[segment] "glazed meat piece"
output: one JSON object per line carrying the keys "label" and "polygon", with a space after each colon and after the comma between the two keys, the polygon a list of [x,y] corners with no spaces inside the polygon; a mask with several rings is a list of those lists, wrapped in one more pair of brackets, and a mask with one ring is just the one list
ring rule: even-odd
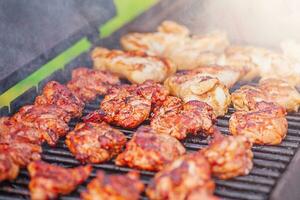
{"label": "glazed meat piece", "polygon": [[96,123],[89,122],[85,123],[81,123],[77,124],[74,130],[68,133],[67,137],[65,142],[69,149],[75,157],[77,159],[84,163],[101,163],[109,160],[121,152],[122,149],[126,142],[126,138],[124,134],[118,130],[111,127],[107,124],[103,122],[101,123]]}
{"label": "glazed meat piece", "polygon": [[70,115],[59,107],[52,105],[28,105],[22,107],[11,119],[17,123],[20,123],[26,126],[34,128],[45,131],[43,138],[50,145],[55,145],[59,137],[64,135],[68,132],[69,128],[67,123],[70,121]]}
{"label": "glazed meat piece", "polygon": [[91,56],[94,63],[94,68],[102,70],[107,70],[127,79],[131,82],[140,84],[147,80],[152,80],[156,82],[161,82],[165,80],[168,76],[176,72],[176,66],[167,59],[154,56],[149,56],[144,53],[140,51],[130,51],[126,52],[118,50],[110,50],[100,47],[96,47],[92,52]]}
{"label": "glazed meat piece", "polygon": [[267,99],[266,100],[270,102],[274,102],[284,107],[285,107],[288,112],[297,112],[299,108],[300,104],[300,95],[296,88],[292,86],[287,82],[281,79],[267,78],[268,79],[264,79],[260,80],[259,84],[259,88],[263,91],[264,91],[267,97]]}
{"label": "glazed meat piece", "polygon": [[72,75],[72,79],[67,85],[68,88],[78,97],[82,100],[82,101],[87,102],[91,101],[95,99],[97,95],[103,95],[107,93],[107,92],[111,87],[112,86],[120,84],[120,82],[119,78],[115,75],[107,71],[95,70],[82,67],[81,67],[74,70],[73,69]]}
{"label": "glazed meat piece", "polygon": [[124,152],[118,155],[115,161],[116,165],[123,166],[127,166],[144,170],[156,171],[160,170],[168,163],[179,157],[181,155],[185,153],[185,149],[180,142],[173,137],[169,135],[163,134],[158,134],[152,130],[149,126],[141,126],[136,132],[133,136],[131,140],[126,144],[126,148]]}
{"label": "glazed meat piece", "polygon": [[231,67],[223,66],[223,67],[215,65],[211,65],[213,66],[204,66],[196,68],[193,70],[188,71],[185,73],[194,74],[198,74],[204,76],[208,76],[213,77],[219,79],[220,82],[228,88],[230,88],[240,79],[243,74],[238,70],[235,69]]}
{"label": "glazed meat piece", "polygon": [[102,120],[109,123],[126,128],[135,128],[148,118],[152,107],[160,104],[166,97],[169,92],[160,85],[150,81],[145,82],[145,83],[137,85],[124,85],[117,87],[111,89],[109,93],[105,96],[103,101],[101,102],[100,109],[90,114],[83,119],[86,121],[97,121]]}
{"label": "glazed meat piece", "polygon": [[285,108],[289,112],[297,112],[299,108],[300,104],[300,94],[293,86],[289,85],[286,81],[278,79],[269,78],[267,79],[263,79],[260,81],[258,86],[243,86],[239,89],[232,93],[231,98],[232,96],[232,100],[234,107],[238,110],[243,110],[248,111],[254,109],[256,103],[261,101],[272,102],[276,103]]}
{"label": "glazed meat piece", "polygon": [[213,194],[215,186],[213,181],[211,177],[211,171],[210,166],[208,162],[204,156],[200,153],[195,153],[182,156],[166,166],[166,167],[156,174],[149,184],[146,190],[146,193],[150,200],[185,200],[191,198],[197,192],[201,190],[206,193],[206,196],[210,196]]}
{"label": "glazed meat piece", "polygon": [[131,33],[126,35],[121,38],[121,42],[122,46],[125,50],[136,50],[143,51],[150,55],[155,55],[167,58],[177,65],[179,70],[188,69],[192,69],[204,65],[214,64],[219,54],[222,53],[229,43],[226,34],[222,32],[213,32],[208,34],[200,35],[196,35],[190,36],[189,31],[186,27],[171,21],[164,21],[158,28],[158,32],[150,33]]}
{"label": "glazed meat piece", "polygon": [[284,108],[273,103],[268,103],[263,101],[258,103],[257,103],[254,110],[248,112],[244,111],[238,111],[234,113],[231,117],[229,121],[229,126],[230,132],[234,135],[243,135],[249,138],[251,142],[258,144],[274,145],[279,144],[285,137],[287,133],[287,128],[288,126],[286,117],[286,112]]}
{"label": "glazed meat piece", "polygon": [[188,195],[186,199],[187,200],[219,200],[221,199],[215,196],[210,192],[204,188],[200,188],[195,190],[194,190],[189,194]]}
{"label": "glazed meat piece", "polygon": [[300,73],[299,69],[300,63],[282,54],[266,49],[257,47],[247,46],[231,46],[226,49],[225,53],[218,59],[217,64],[222,65],[231,66],[241,70],[248,71],[243,78],[245,80],[250,80],[255,77],[260,76],[266,78],[276,78],[283,79],[287,80],[290,84],[294,86],[300,84]]}
{"label": "glazed meat piece", "polygon": [[112,124],[126,128],[132,128],[136,127],[148,118],[151,108],[151,101],[136,93],[136,86],[134,85],[132,86],[119,86],[121,87],[111,89],[109,93],[104,98],[100,106],[100,110],[95,111],[84,118],[85,121],[95,121],[102,120],[108,123]]}
{"label": "glazed meat piece", "polygon": [[[16,164],[11,157],[7,151],[8,150],[1,149],[0,151],[0,183],[5,180],[13,180],[18,176],[19,172],[19,165]],[[1,144],[0,147],[1,148]]]}
{"label": "glazed meat piece", "polygon": [[90,182],[87,187],[87,191],[81,193],[81,198],[84,200],[130,200],[139,200],[140,194],[144,189],[144,185],[139,179],[139,173],[132,171],[125,175],[106,175],[101,171],[97,171],[97,177]]}
{"label": "glazed meat piece", "polygon": [[43,90],[42,94],[40,96],[36,97],[35,102],[36,105],[45,105],[52,104],[56,105],[64,110],[72,116],[70,117],[81,117],[84,106],[84,103],[76,96],[65,86],[55,81],[50,81],[52,82],[47,83]]}
{"label": "glazed meat piece", "polygon": [[167,134],[175,137],[180,140],[185,138],[189,132],[194,135],[200,134],[201,131],[205,134],[212,134],[214,124],[216,120],[212,107],[205,103],[195,100],[184,103],[177,97],[169,96],[164,102],[162,106],[154,110],[154,116],[151,121],[151,127],[156,133],[163,134]]}
{"label": "glazed meat piece", "polygon": [[170,94],[176,96],[180,98],[185,102],[193,100],[203,101],[212,107],[216,116],[220,116],[224,115],[227,111],[230,104],[230,96],[228,88],[220,82],[217,78],[213,78],[208,76],[203,76],[200,74],[193,74],[182,72],[169,77],[164,83],[165,87],[169,90]]}
{"label": "glazed meat piece", "polygon": [[51,199],[56,199],[60,195],[65,195],[71,193],[77,186],[85,181],[89,176],[91,172],[92,168],[89,166],[82,166],[71,169],[69,169],[39,161],[29,163],[28,168],[29,174],[31,179],[29,184],[29,188],[32,200]]}
{"label": "glazed meat piece", "polygon": [[223,136],[215,137],[208,147],[202,150],[203,154],[207,159],[211,166],[213,175],[219,178],[223,179],[227,179],[242,175],[247,175],[251,170],[253,165],[252,161],[253,157],[253,154],[251,150],[252,144],[245,136],[240,135],[236,136]]}

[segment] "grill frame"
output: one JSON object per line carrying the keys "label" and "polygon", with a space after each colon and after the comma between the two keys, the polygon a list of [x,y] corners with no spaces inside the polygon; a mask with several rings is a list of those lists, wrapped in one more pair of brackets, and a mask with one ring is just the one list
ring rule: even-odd
{"label": "grill frame", "polygon": [[[287,115],[289,126],[289,130],[287,136],[281,145],[273,147],[271,146],[262,146],[254,145],[254,168],[248,176],[244,176],[225,181],[220,180],[216,180],[217,186],[216,195],[220,196],[224,199],[286,199],[299,199],[300,191],[297,187],[300,183],[300,175],[297,174],[297,169],[300,164],[300,112]],[[136,20],[121,29],[110,37],[100,40],[96,40],[95,37],[87,36],[94,46],[101,45],[110,48],[118,48],[119,37],[130,30],[139,30],[134,27],[145,26],[152,31],[156,25],[171,12],[179,8],[184,1],[179,1],[164,13],[151,22],[145,23],[145,20],[159,9],[165,9],[171,1],[166,0],[151,9]],[[26,170],[22,169],[18,178],[12,182],[5,182],[0,184],[0,199],[16,200],[25,199],[29,199],[28,184],[28,174]],[[63,144],[64,138],[62,138],[56,148],[51,148],[43,144],[43,160],[61,165],[67,167],[71,167],[80,163],[70,156],[71,154]],[[84,53],[69,63],[64,70],[60,70],[41,82],[38,88],[41,89],[49,80],[55,80],[65,84],[70,78],[72,69],[81,66],[91,66],[91,61],[89,58],[88,53]],[[92,175],[84,184],[79,186],[76,191],[67,196],[63,196],[59,199],[72,200],[78,199],[79,195],[78,191],[84,190],[86,183],[90,181],[95,174],[95,169],[101,169],[109,173],[126,173],[131,168],[123,167],[117,167],[108,163],[93,165],[94,169]],[[12,112],[17,111],[20,107],[33,101],[33,98],[37,96],[36,88],[32,88],[12,103]],[[182,143],[190,150],[201,148],[207,145],[207,140],[200,140],[194,137],[190,137]],[[230,114],[234,111],[231,107],[228,113],[222,118],[218,119],[218,126],[222,133],[228,134],[228,121]],[[141,171],[141,176],[143,180],[147,182],[154,173],[152,172]],[[94,102],[86,106],[85,113],[87,113],[87,109],[91,110],[98,109],[99,99]],[[5,109],[1,109],[0,116],[5,115],[9,112]],[[123,130],[129,138],[133,131]],[[70,38],[63,42],[68,45],[71,40]],[[74,127],[75,121],[71,121],[71,127]],[[240,86],[236,85],[233,89],[234,90]],[[274,171],[269,169],[274,167]],[[147,199],[143,197],[140,199]]]}

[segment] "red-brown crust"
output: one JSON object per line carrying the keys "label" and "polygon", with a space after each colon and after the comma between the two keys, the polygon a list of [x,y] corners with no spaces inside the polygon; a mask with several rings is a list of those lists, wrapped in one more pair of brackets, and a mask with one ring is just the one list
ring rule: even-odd
{"label": "red-brown crust", "polygon": [[103,122],[101,123],[96,123],[88,122],[86,123],[81,123],[77,124],[74,130],[68,133],[67,137],[65,142],[69,149],[75,157],[77,159],[84,163],[99,163],[104,162],[109,160],[121,152],[122,149],[126,142],[126,138],[124,134],[118,130],[111,127],[107,124]]}

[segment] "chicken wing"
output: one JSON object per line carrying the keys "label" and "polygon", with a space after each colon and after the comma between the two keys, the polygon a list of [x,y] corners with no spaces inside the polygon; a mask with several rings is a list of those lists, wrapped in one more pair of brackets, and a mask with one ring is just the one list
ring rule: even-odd
{"label": "chicken wing", "polygon": [[65,86],[55,81],[52,81],[47,83],[43,90],[42,94],[35,99],[35,105],[47,105],[52,104],[56,105],[64,110],[72,116],[70,117],[81,117],[84,106],[84,103],[77,97]]}
{"label": "chicken wing", "polygon": [[214,64],[219,54],[223,52],[224,50],[229,44],[226,34],[222,32],[214,32],[207,34],[203,35],[199,35],[189,36],[189,30],[185,27],[174,22],[170,21],[164,21],[158,28],[158,32],[150,33],[131,33],[122,37],[121,42],[122,47],[127,50],[136,50],[143,51],[151,55],[155,55],[167,58],[177,65],[179,70],[188,69],[192,69],[204,65]]}
{"label": "chicken wing", "polygon": [[212,107],[216,116],[220,116],[224,115],[227,111],[231,101],[229,92],[228,88],[224,85],[220,83],[220,82],[217,78],[213,78],[208,76],[203,76],[200,74],[191,74],[183,72],[182,73],[178,73],[168,78],[164,83],[165,87],[169,90],[170,94],[171,94],[180,98],[185,102],[193,100],[203,101]]}
{"label": "chicken wing", "polygon": [[145,83],[137,85],[124,85],[117,87],[112,88],[108,94],[104,98],[100,105],[100,109],[90,114],[83,119],[86,121],[97,121],[102,120],[109,123],[126,128],[135,128],[148,118],[150,114],[151,108],[157,105],[160,105],[163,100],[167,97],[168,91],[160,85],[155,83],[151,81],[146,81]]}
{"label": "chicken wing", "polygon": [[267,79],[263,79],[259,82],[258,86],[249,86],[247,85],[242,87],[231,94],[231,98],[235,109],[248,111],[254,109],[256,103],[261,101],[272,102],[276,103],[282,106],[289,112],[297,112],[299,108],[300,104],[300,94],[293,86],[289,85],[286,81],[278,79],[269,78]]}
{"label": "chicken wing", "polygon": [[87,191],[81,193],[81,198],[84,200],[130,200],[139,200],[140,194],[144,189],[144,185],[139,179],[139,173],[132,171],[125,175],[106,175],[101,171],[97,171],[97,177],[90,182],[87,187]]}
{"label": "chicken wing", "polygon": [[140,169],[147,170],[156,171],[160,170],[168,163],[172,161],[181,155],[185,153],[185,149],[179,141],[173,137],[169,135],[163,134],[158,134],[152,130],[150,126],[141,126],[136,132],[133,136],[131,140],[126,144],[126,148],[124,152],[118,155],[115,161],[116,165],[123,166],[127,166]]}
{"label": "chicken wing", "polygon": [[[13,180],[18,176],[19,172],[19,168],[20,168],[13,160],[9,154],[10,153],[6,150],[2,149],[1,151],[0,149],[0,183],[5,180]],[[0,147],[1,149],[1,144]]]}
{"label": "chicken wing", "polygon": [[285,137],[287,133],[287,126],[288,128],[287,120],[285,116],[286,112],[284,108],[273,103],[268,103],[263,101],[258,103],[257,103],[254,110],[248,112],[244,111],[238,111],[234,113],[231,117],[229,121],[229,126],[230,132],[234,135],[243,135],[249,138],[251,142],[258,144],[262,144],[273,145],[279,144]]}
{"label": "chicken wing", "polygon": [[96,123],[89,122],[85,123],[81,123],[77,124],[74,130],[68,133],[67,137],[65,142],[69,149],[76,158],[77,159],[84,163],[99,163],[107,161],[121,152],[122,149],[126,142],[126,138],[124,134],[118,130],[111,127],[105,123]]}
{"label": "chicken wing", "polygon": [[70,115],[61,108],[54,105],[28,105],[22,107],[14,116],[13,114],[12,120],[16,122],[16,123],[20,123],[26,126],[35,128],[41,130],[46,131],[42,138],[50,145],[55,145],[60,136],[64,136],[68,132],[69,128],[67,123],[70,121]]}
{"label": "chicken wing", "polygon": [[223,136],[215,137],[208,147],[202,150],[203,154],[207,159],[211,166],[213,175],[219,178],[223,179],[227,179],[242,175],[247,175],[251,170],[253,165],[252,161],[253,157],[253,154],[251,150],[252,144],[245,136],[240,135],[236,136]]}
{"label": "chicken wing", "polygon": [[171,200],[180,200],[193,199],[192,196],[197,192],[201,191],[206,193],[205,197],[206,196],[212,196],[215,186],[215,185],[211,177],[211,171],[210,166],[208,162],[204,156],[200,153],[195,153],[182,156],[166,166],[166,167],[156,174],[149,184],[146,190],[146,193],[150,200],[162,200],[166,199]]}
{"label": "chicken wing", "polygon": [[147,80],[152,80],[156,82],[161,82],[165,80],[168,76],[176,72],[176,66],[167,59],[154,56],[149,56],[142,52],[138,51],[130,51],[126,52],[118,50],[110,50],[100,47],[96,47],[92,52],[91,56],[94,63],[94,68],[102,70],[107,70],[117,74],[122,77],[128,79],[130,82],[140,84]]}
{"label": "chicken wing", "polygon": [[85,181],[89,176],[91,172],[92,168],[89,166],[82,166],[71,169],[69,169],[39,161],[29,163],[28,168],[29,174],[31,178],[29,185],[30,195],[31,193],[31,199],[35,200],[48,199],[56,199],[60,194],[63,195],[67,194],[73,191],[77,186]]}
{"label": "chicken wing", "polygon": [[164,102],[162,106],[154,110],[154,116],[151,120],[151,127],[156,133],[163,134],[167,134],[175,137],[180,140],[185,138],[189,132],[194,135],[198,135],[201,131],[205,134],[212,134],[212,128],[216,120],[212,107],[205,103],[195,100],[184,103],[178,98],[172,96],[168,96]]}
{"label": "chicken wing", "polygon": [[97,95],[103,95],[107,93],[107,91],[112,87],[110,86],[118,85],[120,82],[119,78],[115,75],[107,71],[103,71],[90,69],[82,67],[73,70],[72,75],[72,79],[67,85],[68,88],[78,97],[82,100],[82,101],[87,102],[91,101],[95,99]]}

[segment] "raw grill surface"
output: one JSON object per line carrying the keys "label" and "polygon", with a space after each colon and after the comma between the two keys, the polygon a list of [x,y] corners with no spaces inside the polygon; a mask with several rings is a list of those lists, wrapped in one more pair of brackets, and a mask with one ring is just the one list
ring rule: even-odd
{"label": "raw grill surface", "polygon": [[[269,195],[292,158],[299,146],[300,138],[300,112],[292,113],[287,116],[289,126],[287,135],[283,142],[277,146],[262,146],[254,145],[253,149],[254,153],[254,168],[248,176],[242,176],[225,181],[221,180],[216,180],[217,187],[215,194],[224,199],[249,199],[253,200],[268,199]],[[17,179],[12,182],[5,182],[0,185],[0,199],[30,199],[28,188],[29,179],[27,170],[23,169]],[[67,167],[71,167],[81,165],[71,154],[64,143],[64,138],[61,138],[56,148],[51,148],[46,145],[43,146],[43,152],[42,159],[48,162],[53,163]],[[102,164],[93,165],[94,169],[92,175],[86,183],[82,185],[78,187],[76,191],[66,196],[62,196],[61,199],[79,199],[79,193],[84,190],[86,185],[95,175],[97,169],[103,170],[107,173],[126,173],[132,169],[125,167],[117,167],[112,161]],[[188,151],[196,151],[206,146],[208,141],[206,138],[196,137],[192,136],[182,142]],[[234,109],[230,108],[228,113],[223,117],[218,119],[217,125],[224,134],[228,134],[228,121]],[[84,115],[98,108],[102,98],[100,96],[96,101],[87,104],[84,111]],[[147,171],[140,171],[142,180],[147,184],[155,173]],[[119,128],[130,139],[134,130],[126,130]],[[78,121],[74,120],[69,123],[72,129]],[[147,199],[143,193],[141,199]],[[144,124],[150,123],[146,121]],[[239,85],[234,88],[239,88]]]}

